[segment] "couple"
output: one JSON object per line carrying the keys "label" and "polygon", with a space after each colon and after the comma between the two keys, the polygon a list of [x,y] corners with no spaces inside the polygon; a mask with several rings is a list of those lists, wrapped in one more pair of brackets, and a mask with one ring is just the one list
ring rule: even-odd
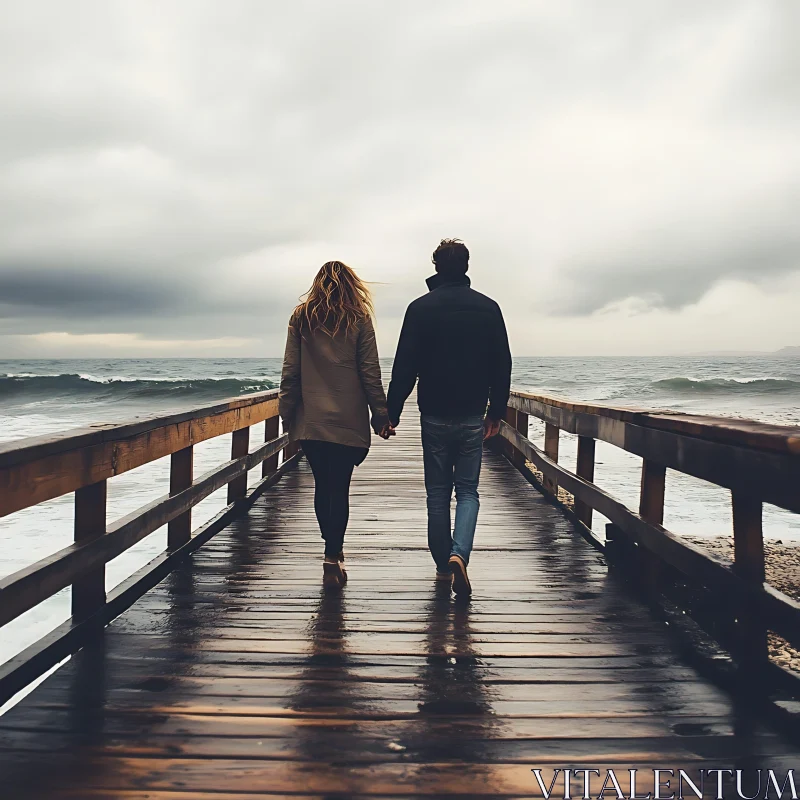
{"label": "couple", "polygon": [[[446,581],[460,597],[472,594],[467,572],[479,508],[478,486],[483,440],[497,434],[505,413],[510,390],[511,356],[502,312],[496,302],[470,288],[468,248],[458,240],[443,240],[431,256],[437,272],[427,282],[430,292],[408,306],[397,348],[387,400],[382,383],[369,290],[352,269],[337,260],[323,264],[306,296],[290,318],[280,389],[280,415],[291,440],[300,442],[315,478],[315,510],[325,545],[322,585],[331,589],[341,588],[348,578],[344,567],[343,542],[349,515],[349,490],[353,469],[365,460],[371,441],[369,411],[373,430],[385,440],[395,435],[405,402],[418,381],[428,518],[428,544],[436,566],[436,580]],[[450,505],[454,486],[457,500],[454,530],[451,534]]]}

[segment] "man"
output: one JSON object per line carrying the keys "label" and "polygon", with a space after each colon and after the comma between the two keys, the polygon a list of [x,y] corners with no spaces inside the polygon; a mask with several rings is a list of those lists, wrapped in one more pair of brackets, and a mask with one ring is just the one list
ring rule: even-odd
{"label": "man", "polygon": [[[444,239],[431,256],[437,273],[427,281],[430,292],[411,303],[406,313],[396,353],[388,395],[388,411],[391,431],[399,424],[403,406],[418,380],[418,402],[422,419],[422,437],[428,516],[428,544],[437,568],[437,580],[450,581],[458,596],[470,596],[471,587],[467,572],[479,510],[478,488],[483,440],[497,434],[507,406],[510,388],[511,356],[502,312],[496,302],[470,288],[468,275],[469,251],[458,239]],[[454,486],[457,502],[454,528],[451,536],[450,505]]]}

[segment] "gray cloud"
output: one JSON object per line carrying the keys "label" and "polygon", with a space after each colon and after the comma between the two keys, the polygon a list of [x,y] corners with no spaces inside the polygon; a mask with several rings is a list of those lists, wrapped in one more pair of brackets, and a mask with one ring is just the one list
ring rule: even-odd
{"label": "gray cloud", "polygon": [[800,265],[800,231],[795,222],[793,210],[800,201],[799,190],[797,196],[788,198],[772,217],[763,208],[755,207],[723,225],[702,216],[684,226],[650,231],[631,241],[624,241],[610,253],[598,253],[579,262],[567,265],[565,272],[570,277],[569,292],[562,297],[560,308],[567,313],[591,313],[623,298],[631,297],[643,300],[643,307],[677,309],[697,301],[717,282],[724,279],[738,279],[767,285],[779,275],[796,271]]}
{"label": "gray cloud", "polygon": [[0,34],[0,333],[127,332],[153,337],[257,336],[262,351],[277,355],[290,308],[321,262],[334,256],[352,262],[376,287],[388,347],[406,302],[423,290],[432,247],[442,235],[461,235],[473,249],[473,277],[521,320],[532,314],[588,315],[634,297],[645,308],[683,309],[726,280],[760,283],[800,270],[800,250],[793,213],[800,191],[800,6],[779,0],[677,0],[539,3],[520,0],[367,1],[278,3],[259,0],[157,2],[4,0]]}
{"label": "gray cloud", "polygon": [[281,319],[295,299],[282,294],[254,295],[247,286],[222,286],[215,293],[202,286],[197,289],[179,278],[164,276],[159,280],[137,278],[135,270],[126,269],[118,264],[104,270],[86,271],[61,264],[58,269],[27,265],[25,270],[0,269],[0,334],[33,334],[50,331],[64,331],[79,335],[114,332],[136,334],[144,332],[149,338],[187,339],[232,336],[250,338],[254,336],[254,321],[263,316]]}
{"label": "gray cloud", "polygon": [[120,317],[137,316],[150,311],[159,311],[185,302],[179,286],[154,285],[140,282],[126,276],[107,272],[99,276],[62,270],[33,269],[23,271],[1,270],[0,275],[0,308],[5,308],[6,316],[57,316],[66,318],[91,316],[104,317],[111,316]]}

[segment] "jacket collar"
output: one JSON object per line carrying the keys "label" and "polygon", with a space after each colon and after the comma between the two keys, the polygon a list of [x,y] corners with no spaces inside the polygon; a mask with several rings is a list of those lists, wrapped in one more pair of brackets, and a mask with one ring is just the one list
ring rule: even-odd
{"label": "jacket collar", "polygon": [[441,274],[437,273],[427,279],[426,283],[430,291],[432,291],[443,286],[461,286],[470,287],[471,283],[470,278],[466,275],[462,275],[454,278],[446,279]]}

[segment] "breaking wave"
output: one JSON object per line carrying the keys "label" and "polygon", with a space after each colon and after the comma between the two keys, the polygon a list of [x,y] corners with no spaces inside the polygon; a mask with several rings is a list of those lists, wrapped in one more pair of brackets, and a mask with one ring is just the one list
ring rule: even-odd
{"label": "breaking wave", "polygon": [[36,375],[22,373],[0,376],[0,398],[18,399],[55,398],[97,400],[115,400],[168,399],[190,397],[221,398],[272,389],[278,387],[278,381],[265,377],[186,378],[154,378],[115,376],[111,377],[98,377],[87,374]]}
{"label": "breaking wave", "polygon": [[655,381],[650,384],[651,389],[661,392],[673,394],[756,394],[763,395],[800,393],[800,381],[778,377],[701,379],[686,377],[675,377]]}

